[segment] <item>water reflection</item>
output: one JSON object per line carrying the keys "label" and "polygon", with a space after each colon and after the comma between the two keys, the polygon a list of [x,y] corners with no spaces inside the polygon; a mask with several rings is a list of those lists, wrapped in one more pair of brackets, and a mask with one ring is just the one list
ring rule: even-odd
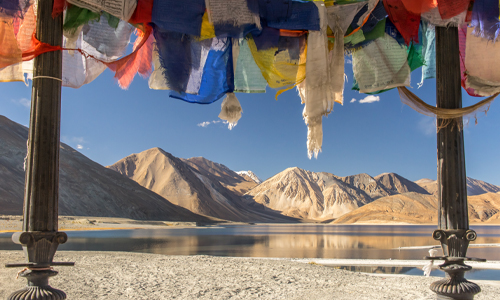
{"label": "water reflection", "polygon": [[[435,226],[334,225],[283,224],[275,225],[232,225],[213,227],[174,228],[139,230],[79,231],[68,231],[69,240],[66,244],[59,246],[60,250],[124,251],[143,252],[171,255],[207,255],[253,257],[323,258],[416,259],[420,259],[427,254],[427,249],[398,250],[399,247],[426,246],[439,244],[430,237]],[[500,226],[477,226],[472,228],[478,232],[478,238],[475,243],[481,244],[500,243]],[[491,260],[500,260],[500,252],[496,246],[486,248],[470,248],[468,256],[485,258]],[[11,234],[0,234],[0,250],[16,250],[20,247],[12,243],[10,238]]]}
{"label": "water reflection", "polygon": [[[401,274],[419,276],[423,276],[423,272],[420,268],[414,267],[409,267],[367,266],[328,266],[333,268],[347,270],[355,272],[369,273],[380,274]],[[466,279],[473,280],[500,280],[500,270],[473,269],[465,273]],[[442,277],[445,275],[442,271],[436,269],[431,271],[431,276]]]}

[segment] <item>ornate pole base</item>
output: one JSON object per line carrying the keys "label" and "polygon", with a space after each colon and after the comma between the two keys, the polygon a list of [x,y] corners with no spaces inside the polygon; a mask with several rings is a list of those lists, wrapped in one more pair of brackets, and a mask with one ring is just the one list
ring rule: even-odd
{"label": "ornate pole base", "polygon": [[48,278],[54,276],[58,274],[58,272],[50,269],[36,270],[38,269],[28,269],[23,271],[19,274],[21,277],[25,277],[28,281],[28,286],[21,290],[15,292],[10,295],[6,300],[62,300],[66,299],[66,295],[63,291],[55,289],[48,285]]}
{"label": "ornate pole base", "polygon": [[487,261],[484,259],[465,257],[469,242],[475,240],[477,236],[473,230],[436,230],[433,234],[434,239],[439,240],[442,246],[444,256],[425,257],[425,259],[438,260],[444,259],[446,262],[438,267],[446,273],[446,278],[432,283],[430,289],[437,294],[437,300],[449,300],[453,299],[460,300],[472,300],[477,293],[481,292],[480,287],[475,283],[467,281],[464,277],[465,272],[473,268],[464,264],[464,260],[475,261]]}
{"label": "ornate pole base", "polygon": [[477,284],[470,282],[464,278],[464,273],[472,269],[472,267],[464,264],[463,259],[451,260],[445,258],[445,263],[439,267],[442,271],[446,272],[446,278],[432,283],[430,289],[437,294],[437,300],[460,299],[465,299],[469,300],[473,299],[475,294],[479,293],[481,290]]}
{"label": "ornate pole base", "polygon": [[62,291],[53,288],[48,284],[49,278],[58,274],[58,272],[53,270],[51,266],[57,265],[62,266],[73,266],[74,262],[53,262],[53,258],[59,244],[67,242],[67,235],[63,232],[22,232],[14,234],[12,238],[15,243],[21,244],[28,259],[28,263],[20,263],[6,264],[6,267],[26,267],[19,274],[19,276],[26,278],[28,282],[27,288],[12,293],[7,300],[61,300],[66,299],[66,294]]}

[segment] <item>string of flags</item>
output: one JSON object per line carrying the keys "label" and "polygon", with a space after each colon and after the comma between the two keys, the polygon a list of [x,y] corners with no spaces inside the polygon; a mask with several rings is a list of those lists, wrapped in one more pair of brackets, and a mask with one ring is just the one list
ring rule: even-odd
{"label": "string of flags", "polygon": [[[223,98],[220,118],[228,121],[230,128],[234,127],[241,116],[242,109],[235,93],[264,93],[267,86],[276,90],[276,97],[286,90],[296,88],[304,105],[303,117],[308,128],[308,157],[317,156],[322,146],[322,117],[333,111],[334,102],[343,103],[345,59],[347,55],[352,61],[354,80],[351,88],[362,93],[375,94],[391,89],[410,85],[410,73],[418,68],[422,68],[421,86],[424,80],[435,77],[435,26],[454,26],[459,28],[462,86],[472,96],[489,96],[500,92],[500,46],[496,43],[500,34],[500,13],[498,0],[289,0],[54,0],[53,17],[64,14],[62,47],[42,43],[36,39],[37,0],[0,0],[0,82],[25,81],[33,77],[33,58],[45,52],[63,50],[62,86],[77,88],[92,82],[107,68],[115,73],[115,79],[121,88],[127,89],[137,74],[148,79],[150,89],[167,90],[169,97],[195,103],[211,103]],[[135,35],[132,52],[127,54],[127,47]]]}

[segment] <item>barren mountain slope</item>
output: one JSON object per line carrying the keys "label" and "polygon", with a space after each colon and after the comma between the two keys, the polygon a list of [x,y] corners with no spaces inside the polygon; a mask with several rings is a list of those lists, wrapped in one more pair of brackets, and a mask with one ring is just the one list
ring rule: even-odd
{"label": "barren mountain slope", "polygon": [[429,194],[426,190],[417,184],[395,173],[384,173],[374,177],[377,182],[384,186],[391,194],[400,194],[410,192],[414,192],[422,194]]}
{"label": "barren mountain slope", "polygon": [[500,225],[500,212],[498,212],[489,219],[485,222],[485,224],[492,225]]}
{"label": "barren mountain slope", "polygon": [[341,180],[351,186],[351,187],[363,190],[367,195],[373,199],[377,199],[383,197],[391,195],[391,193],[381,184],[368,174],[363,173],[361,174],[353,175],[344,177],[340,177],[340,181]]}
{"label": "barren mountain slope", "polygon": [[[432,195],[427,195],[411,192],[378,199],[337,219],[332,223],[406,223],[417,224],[428,223],[437,224],[438,202],[437,198]],[[496,224],[499,217],[500,209],[500,195],[491,193],[468,197],[468,203],[469,219],[471,223],[477,223]]]}
{"label": "barren mountain slope", "polygon": [[[468,196],[480,195],[487,193],[500,193],[500,187],[483,181],[467,177],[467,192]],[[432,194],[436,196],[438,195],[438,189],[437,180],[425,179],[421,179],[414,182],[423,188],[428,191],[428,193]]]}
{"label": "barren mountain slope", "polygon": [[361,190],[352,188],[350,186],[339,180],[340,181],[332,182],[323,192],[325,209],[323,215],[333,218],[337,218],[366,204],[370,203],[372,200],[366,193]]}
{"label": "barren mountain slope", "polygon": [[239,195],[242,195],[258,184],[250,178],[246,178],[233,171],[222,164],[216,163],[202,157],[192,157],[194,158],[182,159],[181,160],[189,165],[193,168],[199,173],[208,178],[212,181],[217,181],[221,184],[226,188],[234,192]]}
{"label": "barren mountain slope", "polygon": [[285,170],[270,178],[251,190],[246,195],[247,199],[251,198],[258,203],[262,204],[274,210],[280,211],[285,215],[306,219],[316,219],[322,217],[324,208],[323,203],[323,196],[320,188],[316,183],[317,177],[314,173],[294,167]]}
{"label": "barren mountain slope", "polygon": [[486,182],[468,177],[467,178],[467,190],[468,196],[480,195],[486,193],[496,193],[500,192],[500,187]]}
{"label": "barren mountain slope", "polygon": [[22,214],[23,206],[24,184],[25,178],[24,165],[24,161],[26,154],[28,132],[25,127],[10,120],[3,116],[0,116],[0,214]]}
{"label": "barren mountain slope", "polygon": [[437,197],[437,181],[435,180],[430,179],[426,178],[423,178],[414,182],[426,190],[428,193]]}
{"label": "barren mountain slope", "polygon": [[420,194],[412,192],[408,193],[400,194],[380,198],[368,204],[346,214],[334,221],[333,223],[338,224],[365,223],[410,223],[419,224],[428,223],[437,224],[437,200],[435,196]]}
{"label": "barren mountain slope", "polygon": [[233,221],[282,221],[295,221],[275,213],[271,213],[259,207],[248,207],[239,196],[222,186],[218,180],[212,180],[208,177],[215,177],[205,173],[204,169],[200,168],[205,175],[201,174],[188,164],[159,148],[153,148],[137,154],[133,154],[122,159],[108,168],[123,174],[149,189],[168,199],[174,203],[200,214]]}
{"label": "barren mountain slope", "polygon": [[[361,189],[356,188],[341,180],[342,178],[326,172],[315,173],[295,167],[287,169],[265,181],[250,191],[245,196],[246,199],[251,199],[268,207],[274,210],[281,211],[283,214],[304,219],[310,219],[323,220],[335,218],[372,201],[371,197]],[[355,182],[359,177],[353,177]],[[378,185],[375,181],[373,185]]]}
{"label": "barren mountain slope", "polygon": [[[174,205],[158,195],[144,188],[127,178],[92,161],[67,145],[61,143],[60,158],[60,184],[59,215],[110,217],[116,217],[146,220],[209,221],[206,217],[195,214],[181,207]],[[26,141],[28,137],[28,129],[0,115],[0,214],[10,214],[17,215],[22,214],[23,204],[24,177],[23,162],[26,155]]]}
{"label": "barren mountain slope", "polygon": [[484,194],[478,195],[468,197],[468,202],[469,218],[471,222],[482,222],[493,223],[498,220],[500,209],[500,194],[494,193],[488,193]]}
{"label": "barren mountain slope", "polygon": [[236,173],[244,178],[248,180],[251,180],[258,184],[259,184],[263,182],[256,174],[249,170],[247,171],[237,171]]}

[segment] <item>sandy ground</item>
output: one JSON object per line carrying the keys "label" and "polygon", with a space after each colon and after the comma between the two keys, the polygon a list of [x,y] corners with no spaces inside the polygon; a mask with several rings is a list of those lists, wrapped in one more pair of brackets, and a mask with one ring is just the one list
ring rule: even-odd
{"label": "sandy ground", "polygon": [[[56,267],[60,274],[50,280],[51,285],[66,292],[69,299],[91,300],[102,299],[227,299],[359,299],[436,299],[435,294],[429,290],[429,284],[439,278],[434,277],[395,275],[373,275],[336,269],[313,263],[308,263],[286,259],[266,259],[201,256],[168,256],[153,254],[118,252],[90,252],[58,251],[55,261],[76,261],[75,267]],[[24,287],[27,281],[21,278],[15,279],[18,268],[9,269],[0,266],[0,299],[5,299],[11,292]],[[482,287],[482,292],[475,297],[476,300],[497,299],[500,295],[500,283],[492,281],[476,281]],[[0,262],[21,262],[24,258],[21,251],[0,251]]]}

